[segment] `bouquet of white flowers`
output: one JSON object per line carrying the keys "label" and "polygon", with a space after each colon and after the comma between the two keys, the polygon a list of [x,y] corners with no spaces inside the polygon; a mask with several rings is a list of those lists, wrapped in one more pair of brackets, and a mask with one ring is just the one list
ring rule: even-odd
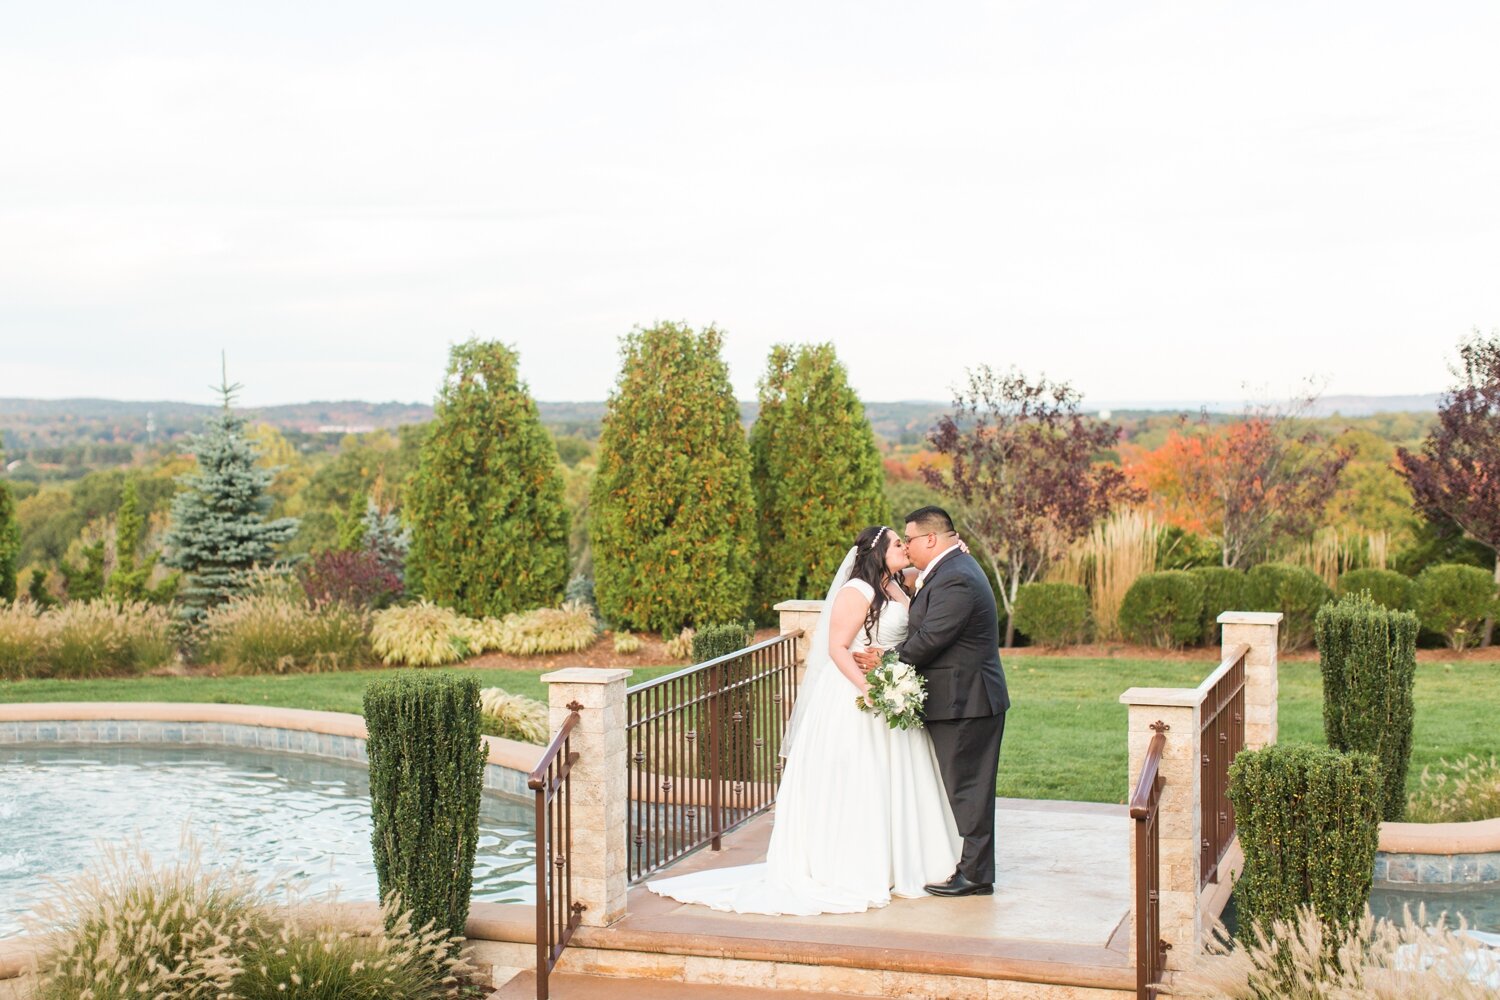
{"label": "bouquet of white flowers", "polygon": [[900,661],[893,650],[885,653],[879,666],[865,674],[869,687],[867,694],[857,697],[856,704],[860,710],[882,715],[892,729],[906,729],[922,727],[921,711],[926,700],[925,679],[910,664]]}

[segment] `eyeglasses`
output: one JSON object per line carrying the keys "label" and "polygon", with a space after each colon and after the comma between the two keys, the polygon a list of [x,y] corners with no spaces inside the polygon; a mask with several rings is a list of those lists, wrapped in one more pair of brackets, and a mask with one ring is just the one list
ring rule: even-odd
{"label": "eyeglasses", "polygon": [[913,535],[907,535],[903,536],[904,543],[909,546],[913,544],[915,540],[919,539],[925,536],[930,536],[935,537],[940,534],[946,536],[956,535],[957,531],[946,531],[944,532],[924,532]]}

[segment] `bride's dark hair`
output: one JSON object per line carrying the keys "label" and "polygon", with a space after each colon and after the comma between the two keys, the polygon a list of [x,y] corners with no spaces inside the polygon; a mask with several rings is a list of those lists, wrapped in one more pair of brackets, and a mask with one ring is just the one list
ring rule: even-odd
{"label": "bride's dark hair", "polygon": [[[890,600],[885,584],[894,578],[887,567],[886,555],[895,537],[893,529],[883,526],[873,526],[863,530],[855,540],[855,557],[850,573],[850,579],[862,580],[872,588],[874,593],[864,624],[867,640],[874,645],[874,632],[884,605]],[[894,577],[898,585],[905,591],[904,580]]]}

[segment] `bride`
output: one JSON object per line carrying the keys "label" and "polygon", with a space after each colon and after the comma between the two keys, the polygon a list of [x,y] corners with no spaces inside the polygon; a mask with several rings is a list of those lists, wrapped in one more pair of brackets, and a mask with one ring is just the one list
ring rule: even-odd
{"label": "bride", "polygon": [[786,762],[778,793],[773,830],[765,863],[704,871],[646,883],[658,894],[731,912],[800,915],[859,912],[888,904],[892,895],[921,896],[924,884],[944,880],[955,870],[962,846],[926,729],[892,730],[881,716],[860,711],[855,702],[869,687],[851,652],[869,646],[892,649],[906,637],[909,595],[904,577],[910,564],[903,542],[893,529],[879,526],[863,530],[844,560],[830,588],[808,652],[806,671],[782,747]]}

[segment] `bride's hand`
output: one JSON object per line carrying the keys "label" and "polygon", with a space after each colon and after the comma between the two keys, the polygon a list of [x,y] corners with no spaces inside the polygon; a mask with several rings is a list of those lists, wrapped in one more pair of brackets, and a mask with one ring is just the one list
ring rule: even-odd
{"label": "bride's hand", "polygon": [[970,554],[970,548],[960,535],[957,546],[963,554]]}

